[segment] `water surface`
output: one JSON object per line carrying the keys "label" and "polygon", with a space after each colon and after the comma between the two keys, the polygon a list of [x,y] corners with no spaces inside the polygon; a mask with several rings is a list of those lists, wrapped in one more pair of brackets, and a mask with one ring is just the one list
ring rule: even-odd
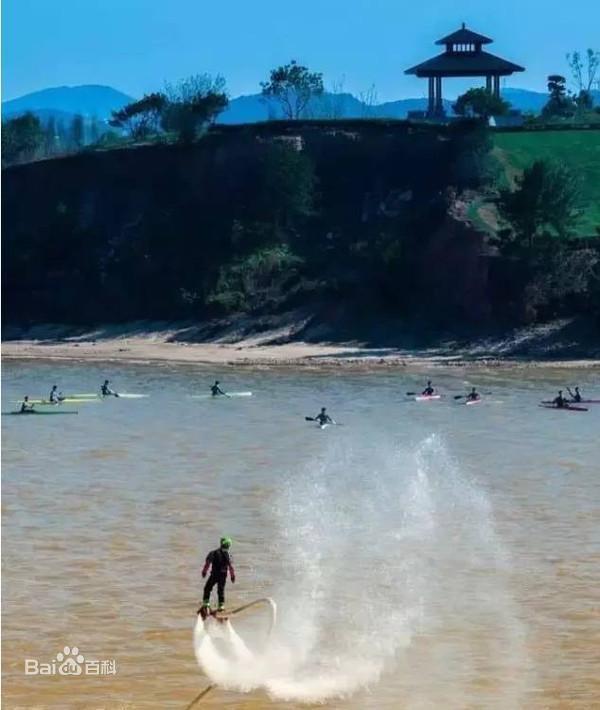
{"label": "water surface", "polygon": [[[599,706],[598,670],[600,666],[600,405],[586,413],[545,411],[536,406],[563,384],[578,384],[600,396],[600,383],[594,372],[538,370],[356,373],[321,373],[192,367],[9,362],[3,372],[3,412],[24,394],[45,396],[56,382],[64,392],[89,392],[108,376],[118,390],[151,394],[148,399],[80,405],[78,417],[3,417],[3,701],[6,708],[184,708],[210,680],[197,666],[192,641],[204,557],[223,533],[233,536],[238,581],[226,589],[231,605],[270,595],[278,604],[278,620],[264,666],[227,667],[222,678],[232,689],[213,691],[199,707],[284,708],[317,701],[330,708],[590,708]],[[52,660],[65,645],[76,646],[87,659],[116,659],[116,676],[25,676],[24,659]],[[473,384],[492,393],[476,407],[457,406],[452,400],[419,404],[404,401],[404,391],[417,390],[428,377],[452,395]],[[188,395],[205,391],[216,375],[228,390],[253,390],[253,398],[212,401],[193,400]],[[323,406],[343,425],[322,431],[303,420]],[[260,617],[239,624],[239,633],[256,644],[263,630]]]}

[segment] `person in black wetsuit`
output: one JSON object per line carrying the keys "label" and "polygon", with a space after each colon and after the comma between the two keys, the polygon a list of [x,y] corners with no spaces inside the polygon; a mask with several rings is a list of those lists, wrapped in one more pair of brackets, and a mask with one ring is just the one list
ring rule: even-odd
{"label": "person in black wetsuit", "polygon": [[574,388],[574,392],[573,393],[569,387],[567,387],[567,390],[574,403],[580,403],[582,400],[582,396],[579,390],[579,389],[578,385]]}
{"label": "person in black wetsuit", "polygon": [[480,399],[480,395],[477,392],[475,387],[473,387],[470,393],[466,396],[466,400],[469,401],[476,401]]}
{"label": "person in black wetsuit", "polygon": [[564,391],[560,390],[558,392],[558,396],[553,400],[553,404],[558,408],[568,408],[569,404],[567,399],[563,397],[563,392]]}
{"label": "person in black wetsuit", "polygon": [[29,402],[29,397],[25,395],[22,404],[21,402],[20,413],[34,413],[34,405],[30,403]]}
{"label": "person in black wetsuit", "polygon": [[229,552],[232,542],[231,538],[225,537],[220,538],[220,547],[210,552],[207,556],[202,572],[202,577],[205,578],[210,567],[210,574],[204,588],[202,605],[198,611],[204,620],[210,613],[210,597],[213,587],[217,584],[218,600],[218,611],[223,611],[225,607],[225,587],[228,571],[232,582],[235,583],[235,572]]}
{"label": "person in black wetsuit", "polygon": [[102,386],[101,387],[101,394],[103,397],[112,396],[118,397],[119,395],[109,387],[109,380],[105,380]]}
{"label": "person in black wetsuit", "polygon": [[327,408],[323,407],[318,415],[314,419],[318,422],[320,426],[324,426],[326,424],[335,424],[334,420],[326,413],[326,409]]}
{"label": "person in black wetsuit", "polygon": [[221,390],[219,381],[218,380],[210,387],[212,396],[226,395],[226,393],[225,392]]}
{"label": "person in black wetsuit", "polygon": [[422,395],[425,396],[432,396],[434,393],[434,389],[432,385],[431,381],[427,381],[427,387],[423,390]]}

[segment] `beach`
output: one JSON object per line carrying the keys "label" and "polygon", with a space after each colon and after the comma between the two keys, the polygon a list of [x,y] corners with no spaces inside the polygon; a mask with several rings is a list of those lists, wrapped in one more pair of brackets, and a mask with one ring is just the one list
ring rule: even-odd
{"label": "beach", "polygon": [[[458,341],[447,338],[428,345],[415,345],[412,340],[379,336],[373,343],[364,337],[345,338],[329,331],[322,340],[296,323],[270,324],[266,327],[252,323],[211,326],[151,322],[84,328],[46,325],[11,333],[2,345],[2,357],[6,359],[39,359],[142,363],[163,362],[228,366],[309,368],[313,369],[344,368],[359,370],[402,367],[413,368],[444,367],[501,367],[600,368],[600,347],[587,332],[578,340],[579,334],[564,336],[571,324],[559,322],[546,326],[516,330],[501,336]],[[305,340],[302,334],[312,336]]]}

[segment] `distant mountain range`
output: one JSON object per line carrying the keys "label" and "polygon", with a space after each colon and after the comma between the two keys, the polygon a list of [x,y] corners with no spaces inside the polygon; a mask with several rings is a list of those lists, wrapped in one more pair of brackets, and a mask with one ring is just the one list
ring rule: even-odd
{"label": "distant mountain range", "polygon": [[109,86],[95,85],[83,85],[71,87],[66,86],[49,88],[27,94],[18,98],[2,102],[2,117],[5,118],[21,114],[27,111],[31,111],[39,115],[42,119],[53,115],[58,118],[69,118],[76,114],[81,114],[89,118],[96,117],[99,121],[108,120],[113,110],[118,110],[133,100],[133,98]]}
{"label": "distant mountain range", "polygon": [[[118,110],[135,99],[109,86],[95,85],[72,86],[54,87],[31,93],[2,103],[2,118],[9,118],[30,111],[38,115],[44,123],[51,116],[67,122],[76,114],[81,114],[90,119],[94,117],[101,121],[108,121],[113,110]],[[349,93],[333,94],[329,93],[311,103],[308,114],[315,118],[358,118],[362,117],[405,118],[409,111],[426,110],[427,104],[426,98],[410,98],[373,105],[368,105]],[[226,111],[220,115],[218,122],[228,124],[249,123],[282,117],[278,107],[264,101],[260,94],[232,98]],[[505,88],[501,94],[515,108],[525,112],[539,112],[548,99],[547,94],[523,89]],[[593,92],[596,104],[600,103],[600,92]],[[450,113],[452,101],[445,101],[445,108]]]}

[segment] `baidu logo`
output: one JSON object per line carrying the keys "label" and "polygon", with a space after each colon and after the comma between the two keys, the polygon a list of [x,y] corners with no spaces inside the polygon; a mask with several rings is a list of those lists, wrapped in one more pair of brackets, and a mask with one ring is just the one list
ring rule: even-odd
{"label": "baidu logo", "polygon": [[49,662],[41,662],[37,659],[25,659],[25,675],[52,675],[69,676],[92,675],[116,675],[116,659],[92,660],[86,660],[77,647],[65,646],[61,652],[57,653],[55,658]]}

